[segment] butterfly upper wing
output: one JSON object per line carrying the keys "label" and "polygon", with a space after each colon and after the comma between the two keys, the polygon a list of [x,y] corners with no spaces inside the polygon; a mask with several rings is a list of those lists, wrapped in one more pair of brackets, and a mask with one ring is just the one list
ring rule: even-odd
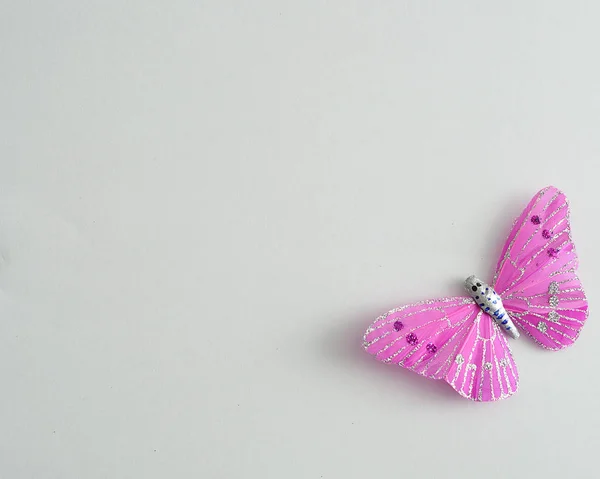
{"label": "butterfly upper wing", "polygon": [[[547,187],[538,192],[515,222],[503,249],[496,268],[494,283],[496,291],[501,295],[515,288],[524,283],[528,284],[545,280],[543,275],[538,273],[542,270],[555,269],[550,266],[555,263],[555,258],[548,254],[548,248],[560,249],[561,257],[566,260],[573,248],[570,238],[569,209],[565,195],[553,187]],[[576,261],[576,257],[568,258]]]}
{"label": "butterfly upper wing", "polygon": [[577,276],[578,259],[571,237],[568,200],[564,194],[554,187],[548,187],[537,193],[515,223],[508,238],[497,266],[494,286],[503,299],[503,304],[518,327],[529,335],[539,344],[549,349],[561,349],[571,344],[576,340],[588,314],[588,303],[581,283]]}
{"label": "butterfly upper wing", "polygon": [[381,361],[396,364],[433,379],[441,379],[445,376],[480,309],[469,297],[455,297],[419,302],[394,309],[377,318],[367,330],[364,336],[364,346],[367,351]]}
{"label": "butterfly upper wing", "polygon": [[446,375],[445,379],[458,393],[467,398],[477,401],[493,401],[511,396],[518,390],[518,372],[506,337],[491,317],[480,310],[475,320],[468,329],[465,339],[461,345]]}

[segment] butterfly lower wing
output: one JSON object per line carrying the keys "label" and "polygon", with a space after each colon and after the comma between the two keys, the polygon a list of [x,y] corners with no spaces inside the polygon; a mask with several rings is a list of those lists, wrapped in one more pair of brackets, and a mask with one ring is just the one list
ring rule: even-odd
{"label": "butterfly lower wing", "polygon": [[441,379],[445,377],[455,357],[480,310],[470,297],[456,297],[425,301],[404,306],[390,311],[376,319],[366,331],[364,337],[364,346],[367,351],[381,361],[396,364],[432,379]]}
{"label": "butterfly lower wing", "polygon": [[467,398],[477,401],[493,401],[509,397],[518,390],[518,372],[506,337],[490,316],[480,311],[470,328],[446,375],[445,379],[458,393]]}
{"label": "butterfly lower wing", "polygon": [[[539,344],[549,349],[560,349],[574,343],[587,317],[588,305],[583,288],[576,274],[578,259],[571,236],[568,201],[565,195],[554,187],[548,187],[537,193],[515,223],[505,245],[497,267],[494,287],[502,297],[504,305],[518,327],[529,335]],[[557,287],[559,292],[553,292]]]}
{"label": "butterfly lower wing", "polygon": [[548,282],[541,282],[523,287],[509,293],[504,302],[504,306],[519,329],[527,333],[533,340],[546,349],[556,350],[564,348],[574,343],[577,338],[588,316],[588,302],[580,280],[570,266],[566,264],[565,269],[555,271]]}

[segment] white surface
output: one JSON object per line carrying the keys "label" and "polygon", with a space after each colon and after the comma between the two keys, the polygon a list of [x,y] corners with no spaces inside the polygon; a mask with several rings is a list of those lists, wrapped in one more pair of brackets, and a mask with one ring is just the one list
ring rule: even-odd
{"label": "white surface", "polygon": [[[522,477],[593,477],[598,449],[599,325],[598,185],[600,141],[599,5],[595,2],[292,2],[162,1],[4,2],[0,15],[0,288],[0,425],[0,478],[274,478],[279,479],[392,477],[505,478],[510,467]],[[458,397],[449,387],[373,361],[361,348],[362,332],[378,314],[406,302],[461,292],[461,281],[472,272],[488,279],[512,220],[538,188],[555,183],[571,197],[574,236],[582,262],[581,273],[591,304],[590,319],[576,347],[556,354],[537,349],[524,338],[511,344],[522,375],[517,396],[494,404],[476,404]]]}

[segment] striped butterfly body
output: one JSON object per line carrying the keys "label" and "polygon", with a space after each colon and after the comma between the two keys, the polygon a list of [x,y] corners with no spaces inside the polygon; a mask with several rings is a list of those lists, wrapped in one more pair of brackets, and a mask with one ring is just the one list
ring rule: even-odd
{"label": "striped butterfly body", "polygon": [[577,273],[578,260],[571,236],[568,201],[565,195],[554,187],[548,187],[537,193],[514,223],[497,264],[494,281],[489,285],[472,275],[464,281],[469,296],[428,300],[394,309],[377,318],[364,334],[364,348],[381,361],[401,366],[432,379],[443,379],[464,397],[479,401],[492,401],[505,398],[516,392],[518,387],[518,372],[506,336],[518,338],[522,331],[544,348],[556,350],[569,346],[576,340],[588,315],[588,303]]}
{"label": "striped butterfly body", "polygon": [[501,329],[505,330],[510,336],[516,339],[520,337],[518,330],[515,326],[506,310],[500,297],[492,287],[473,275],[465,279],[465,289],[485,313],[488,313]]}

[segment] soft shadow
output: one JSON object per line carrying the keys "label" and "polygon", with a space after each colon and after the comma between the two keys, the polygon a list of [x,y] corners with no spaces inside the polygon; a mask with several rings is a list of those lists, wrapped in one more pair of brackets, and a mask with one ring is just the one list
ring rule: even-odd
{"label": "soft shadow", "polygon": [[479,234],[487,246],[488,244],[486,262],[488,265],[486,279],[491,282],[494,277],[496,266],[505,243],[512,228],[514,222],[522,212],[524,207],[528,204],[529,198],[523,195],[506,196],[502,205],[502,209],[493,213],[489,216],[490,222],[482,228]]}

